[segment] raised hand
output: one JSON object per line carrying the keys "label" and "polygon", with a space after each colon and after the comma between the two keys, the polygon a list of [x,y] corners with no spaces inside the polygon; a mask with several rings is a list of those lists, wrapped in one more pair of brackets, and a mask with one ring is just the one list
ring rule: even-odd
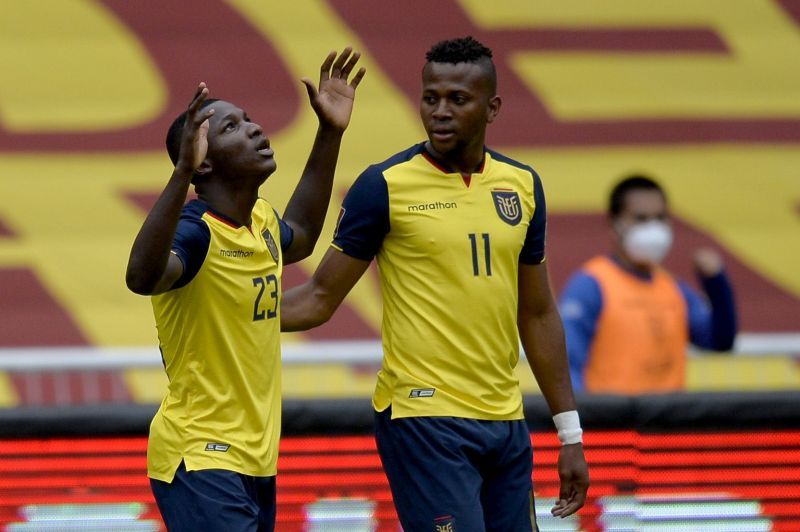
{"label": "raised hand", "polygon": [[361,66],[348,84],[348,78],[356,65],[360,57],[360,52],[353,52],[349,45],[337,56],[336,51],[331,51],[321,65],[320,73],[319,88],[315,87],[312,81],[306,77],[301,80],[306,87],[311,105],[320,120],[321,125],[343,131],[348,126],[352,111],[356,89],[367,70]]}
{"label": "raised hand", "polygon": [[215,111],[209,107],[201,112],[202,105],[208,97],[209,91],[205,83],[201,81],[193,98],[187,109],[181,142],[180,152],[176,168],[191,174],[201,165],[207,154],[208,144],[207,138],[209,125],[209,119]]}

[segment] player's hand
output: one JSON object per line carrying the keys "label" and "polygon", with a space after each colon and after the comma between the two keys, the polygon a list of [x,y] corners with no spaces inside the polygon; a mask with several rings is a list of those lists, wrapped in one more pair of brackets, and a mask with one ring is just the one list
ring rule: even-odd
{"label": "player's hand", "polygon": [[558,461],[558,471],[560,479],[560,489],[559,498],[551,512],[556,517],[565,517],[574,513],[584,505],[589,485],[589,478],[588,467],[584,457],[582,444],[562,445]]}
{"label": "player's hand", "polygon": [[353,52],[349,45],[339,55],[334,51],[330,52],[322,64],[320,72],[319,88],[315,87],[312,81],[306,77],[301,80],[306,87],[311,105],[323,126],[327,126],[339,131],[344,131],[348,125],[351,116],[356,89],[365,74],[365,68],[360,68],[348,84],[348,78],[356,65],[360,57],[360,52]]}
{"label": "player's hand", "polygon": [[196,92],[187,110],[185,120],[178,161],[175,169],[190,175],[202,164],[207,154],[208,144],[207,140],[209,125],[208,119],[215,113],[213,109],[207,108],[201,112],[201,108],[209,93],[207,86],[204,82],[200,82]]}
{"label": "player's hand", "polygon": [[722,271],[724,264],[722,257],[718,252],[708,248],[701,248],[696,251],[693,259],[695,267],[701,276],[706,278],[715,276]]}

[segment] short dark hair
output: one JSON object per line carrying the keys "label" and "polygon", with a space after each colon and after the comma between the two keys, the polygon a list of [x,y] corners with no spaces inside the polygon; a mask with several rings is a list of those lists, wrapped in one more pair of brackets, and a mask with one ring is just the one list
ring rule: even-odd
{"label": "short dark hair", "polygon": [[625,209],[625,201],[628,193],[634,190],[650,190],[659,192],[666,203],[667,199],[666,194],[661,186],[654,180],[649,177],[638,174],[634,174],[623,179],[615,185],[609,197],[608,211],[608,215],[611,219],[616,217]]}
{"label": "short dark hair", "polygon": [[[175,166],[179,158],[181,140],[183,133],[186,119],[187,111],[184,111],[173,121],[168,130],[165,141],[167,151],[170,159]],[[203,109],[209,105],[220,100],[218,99],[206,99],[200,108]]]}
{"label": "short dark hair", "polygon": [[493,54],[491,49],[482,44],[471,36],[466,37],[444,40],[438,42],[432,46],[426,54],[427,63],[448,63],[452,64],[465,63],[480,63],[485,65],[491,82],[492,93],[496,90],[496,70],[492,58]]}
{"label": "short dark hair", "polygon": [[475,62],[484,57],[492,59],[492,50],[470,36],[466,37],[447,40],[443,40],[433,45],[427,53],[426,58],[428,62],[451,63],[455,64],[461,62]]}

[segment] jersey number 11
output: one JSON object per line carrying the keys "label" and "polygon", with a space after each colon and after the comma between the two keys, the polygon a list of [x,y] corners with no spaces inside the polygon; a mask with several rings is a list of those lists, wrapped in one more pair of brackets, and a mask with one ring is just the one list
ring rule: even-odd
{"label": "jersey number 11", "polygon": [[[478,276],[480,275],[479,246],[478,235],[474,233],[470,233],[468,236],[471,244],[473,275]],[[487,276],[492,276],[491,263],[491,258],[490,235],[487,233],[480,234],[482,240],[485,271]]]}

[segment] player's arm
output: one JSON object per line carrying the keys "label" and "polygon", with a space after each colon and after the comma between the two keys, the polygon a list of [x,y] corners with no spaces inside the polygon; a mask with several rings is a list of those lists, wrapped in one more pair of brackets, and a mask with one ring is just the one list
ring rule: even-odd
{"label": "player's arm", "polygon": [[178,161],[169,181],[146,218],[132,246],[126,273],[126,283],[129,289],[137,294],[148,295],[161,293],[170,289],[183,273],[183,264],[179,258],[170,252],[180,216],[194,172],[204,161],[207,151],[208,118],[213,114],[213,109],[200,110],[209,93],[205,83],[200,83],[193,99],[188,107]]}
{"label": "player's arm", "polygon": [[286,264],[296,262],[310,255],[320,235],[331,194],[333,180],[343,134],[349,123],[354,103],[355,91],[365,72],[364,68],[359,69],[348,85],[348,78],[361,56],[348,47],[337,57],[336,52],[331,52],[322,63],[318,90],[307,77],[302,80],[306,87],[311,105],[318,117],[319,124],[313,146],[300,180],[284,212],[283,220],[292,228],[294,236],[291,244],[284,254],[283,260]]}
{"label": "player's arm", "polygon": [[[570,381],[562,323],[550,287],[546,263],[534,265],[519,263],[519,292],[518,325],[520,337],[528,362],[553,415],[576,411],[576,405]],[[556,516],[564,517],[574,513],[584,505],[589,484],[588,470],[581,442],[562,444],[558,462],[558,469],[561,483],[559,500],[551,511]]]}
{"label": "player's arm", "polygon": [[285,332],[310,329],[326,322],[331,316],[366,270],[370,261],[354,258],[332,247],[327,252],[310,280],[300,286],[294,287],[284,292],[281,303],[281,330]]}

